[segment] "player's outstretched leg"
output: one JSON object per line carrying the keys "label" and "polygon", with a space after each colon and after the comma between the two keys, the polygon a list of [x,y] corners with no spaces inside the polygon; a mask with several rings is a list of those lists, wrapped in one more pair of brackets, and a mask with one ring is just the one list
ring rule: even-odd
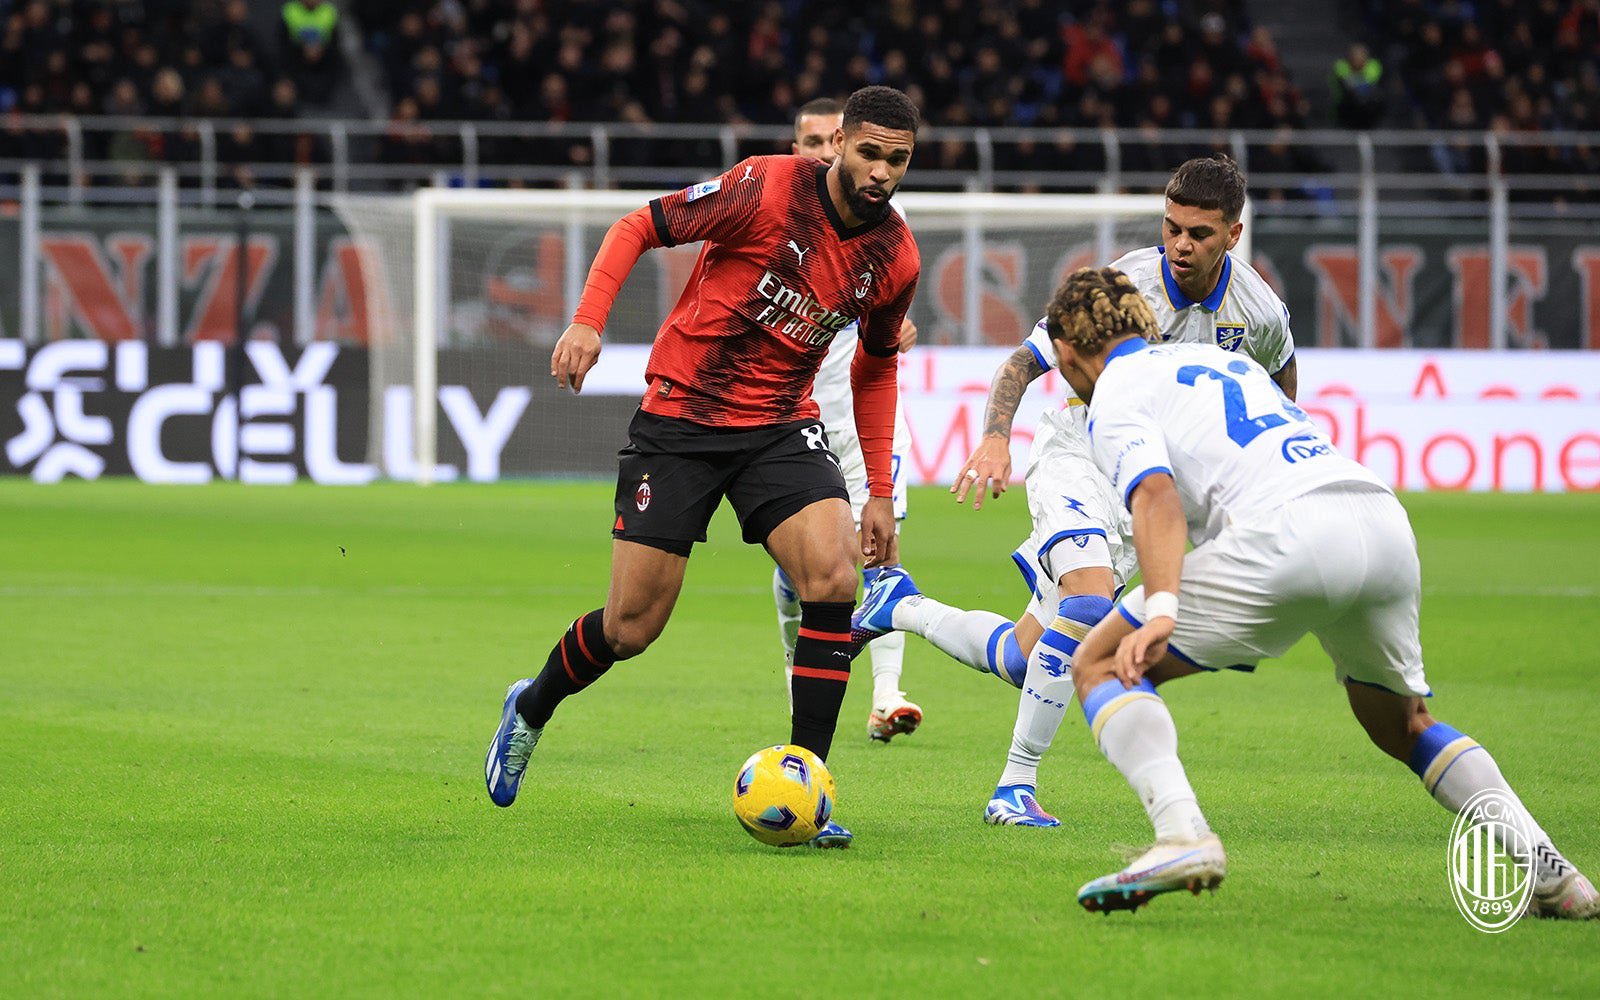
{"label": "player's outstretched leg", "polygon": [[1019,688],[1026,670],[1026,658],[1016,642],[1014,623],[990,611],[966,611],[943,604],[921,593],[903,568],[887,569],[869,588],[852,622],[852,656],[879,637],[899,630],[919,635],[950,657],[978,671],[992,674]]}
{"label": "player's outstretched leg", "polygon": [[1428,714],[1423,699],[1399,695],[1366,684],[1345,683],[1352,708],[1376,746],[1405,763],[1419,776],[1425,789],[1446,809],[1456,814],[1479,792],[1494,791],[1521,815],[1521,826],[1532,835],[1535,884],[1528,912],[1534,916],[1564,919],[1600,919],[1600,896],[1591,882],[1564,857],[1511,788],[1491,754],[1474,740]]}
{"label": "player's outstretched leg", "polygon": [[[887,743],[896,735],[908,735],[920,727],[923,717],[921,708],[907,699],[900,683],[903,671],[905,636],[900,632],[890,632],[869,643],[867,648],[870,658],[873,681],[873,700],[868,722],[868,735],[870,740]],[[869,590],[886,569],[875,568],[862,571],[863,580]]]}
{"label": "player's outstretched leg", "polygon": [[639,655],[661,634],[680,592],[687,563],[687,555],[620,538],[613,540],[611,581],[606,607],[585,614],[573,622],[552,649],[538,677],[513,684],[502,708],[501,720],[486,756],[485,775],[490,797],[499,806],[508,806],[515,800],[531,754],[552,715],[562,700],[593,683],[618,661]]}
{"label": "player's outstretched leg", "polygon": [[510,806],[515,800],[531,754],[542,735],[544,727],[561,700],[602,676],[618,658],[604,636],[602,608],[575,619],[550,653],[545,666],[537,678],[520,680],[509,687],[503,706],[501,720],[487,752],[485,766],[486,783],[491,800],[500,807]]}
{"label": "player's outstretched leg", "polygon": [[1078,902],[1092,912],[1138,908],[1155,896],[1183,889],[1215,888],[1226,876],[1226,854],[1201,812],[1177,752],[1177,735],[1173,718],[1151,682],[1197,672],[1168,653],[1136,684],[1129,688],[1114,674],[1114,656],[1121,641],[1134,630],[1124,616],[1110,615],[1091,631],[1079,647],[1072,670],[1075,688],[1092,735],[1105,757],[1122,773],[1137,794],[1155,828],[1156,844],[1122,870],[1090,881],[1079,890]]}
{"label": "player's outstretched leg", "polygon": [[1140,797],[1155,828],[1156,844],[1121,870],[1093,880],[1079,889],[1078,902],[1092,912],[1138,908],[1156,895],[1186,889],[1214,888],[1226,875],[1226,857],[1221,844],[1204,819],[1177,753],[1177,733],[1169,711],[1148,679],[1129,689],[1112,677],[1081,693],[1084,712],[1100,750],[1123,774]]}
{"label": "player's outstretched leg", "polygon": [[1058,603],[1056,619],[1031,649],[1007,762],[993,797],[984,810],[986,823],[1050,828],[1060,824],[1037,803],[1038,766],[1062,723],[1074,690],[1070,666],[1082,639],[1111,609],[1109,571],[1104,571],[1105,594],[1071,592],[1077,582],[1065,577],[1061,582],[1061,592],[1068,594]]}

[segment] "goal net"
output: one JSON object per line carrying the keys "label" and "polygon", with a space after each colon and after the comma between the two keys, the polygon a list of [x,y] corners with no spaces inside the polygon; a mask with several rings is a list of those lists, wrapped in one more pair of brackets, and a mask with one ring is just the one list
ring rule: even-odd
{"label": "goal net", "polygon": [[[697,244],[649,252],[636,266],[610,316],[600,362],[577,397],[558,389],[549,376],[549,355],[573,313],[590,261],[610,224],[657,193],[638,191],[522,191],[425,188],[405,196],[354,196],[337,198],[333,206],[363,250],[365,289],[375,327],[369,332],[371,460],[390,478],[422,481],[539,476],[609,477],[643,387],[643,368],[654,334],[687,282],[700,248]],[[1162,196],[907,193],[897,196],[921,250],[922,274],[912,312],[921,346],[1014,348],[1027,333],[1062,276],[1075,267],[1108,263],[1127,250],[1158,241]],[[970,378],[986,382],[994,366],[987,355],[972,353]]]}

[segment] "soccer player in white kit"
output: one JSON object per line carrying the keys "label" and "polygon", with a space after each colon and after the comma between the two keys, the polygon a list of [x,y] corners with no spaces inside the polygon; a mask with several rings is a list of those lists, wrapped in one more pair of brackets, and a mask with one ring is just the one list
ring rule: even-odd
{"label": "soccer player in white kit", "polygon": [[[992,673],[1020,688],[1018,715],[1002,775],[983,815],[988,823],[1040,827],[1060,825],[1037,801],[1038,766],[1063,720],[1071,694],[1070,662],[1079,641],[1108,611],[1136,568],[1126,511],[1091,457],[1083,402],[1068,391],[1060,407],[1041,416],[1025,477],[1033,531],[1012,556],[1033,597],[1015,625],[994,612],[955,609],[918,593],[908,576],[890,573],[865,597],[855,617],[863,624],[913,631],[967,666]],[[1292,398],[1297,388],[1293,341],[1285,305],[1248,262],[1229,253],[1242,235],[1246,182],[1234,163],[1226,157],[1202,157],[1181,164],[1168,183],[1161,245],[1132,251],[1111,265],[1127,273],[1155,311],[1160,342],[1211,343],[1259,361]],[[1009,483],[1011,424],[1025,387],[1056,364],[1043,318],[995,375],[986,409],[984,437],[952,489],[960,503],[973,491],[976,510],[987,490],[997,499]]]}
{"label": "soccer player in white kit", "polygon": [[[867,473],[855,429],[849,369],[860,337],[854,323],[836,334],[817,374],[812,392],[826,430],[830,452],[839,460],[857,525],[868,496]],[[896,735],[912,733],[922,722],[922,710],[900,690],[906,637],[899,632],[883,636],[869,644],[874,690],[868,724],[869,739],[887,743]],[[792,153],[831,163],[838,153],[832,142],[842,121],[843,104],[823,97],[807,103],[796,113]],[[788,677],[798,636],[801,611],[797,592],[781,569],[774,567],[773,590]],[[897,407],[893,448],[893,507],[897,526],[907,515],[906,485],[901,469],[902,458],[909,453],[909,434],[902,407]],[[915,345],[918,330],[908,317],[901,326],[899,349],[903,353]],[[864,570],[865,583],[870,587],[883,570]]]}
{"label": "soccer player in white kit", "polygon": [[1142,580],[1080,644],[1070,673],[1095,743],[1135,789],[1155,828],[1156,844],[1122,870],[1087,883],[1077,897],[1088,910],[1135,909],[1162,892],[1216,887],[1226,873],[1226,853],[1202,814],[1177,753],[1177,729],[1155,686],[1177,677],[1223,669],[1253,670],[1259,661],[1281,656],[1309,631],[1323,644],[1359,722],[1379,749],[1410,765],[1436,800],[1454,813],[1479,792],[1495,791],[1513,806],[1533,842],[1533,914],[1580,919],[1600,916],[1600,899],[1591,883],[1564,858],[1519,801],[1486,748],[1430,715],[1419,634],[1420,566],[1408,516],[1390,489],[1364,466],[1339,454],[1323,431],[1274,384],[1261,366],[1217,345],[1149,343],[1156,319],[1134,283],[1116,269],[1081,269],[1068,277],[1049,306],[1048,327],[1061,372],[1087,408],[1093,458],[1130,512]]}

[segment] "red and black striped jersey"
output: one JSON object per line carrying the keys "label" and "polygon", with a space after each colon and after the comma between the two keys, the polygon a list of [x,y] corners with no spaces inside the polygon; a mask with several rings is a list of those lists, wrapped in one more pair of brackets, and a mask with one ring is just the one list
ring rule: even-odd
{"label": "red and black striped jersey", "polygon": [[875,223],[847,229],[828,195],[825,164],[797,156],[759,156],[744,160],[719,177],[649,202],[656,238],[665,246],[705,241],[690,280],[656,338],[646,371],[648,387],[641,407],[649,412],[711,426],[754,426],[817,418],[818,410],[810,395],[814,378],[835,334],[859,320],[863,350],[877,357],[892,357],[920,275],[920,255],[905,221],[894,211]]}

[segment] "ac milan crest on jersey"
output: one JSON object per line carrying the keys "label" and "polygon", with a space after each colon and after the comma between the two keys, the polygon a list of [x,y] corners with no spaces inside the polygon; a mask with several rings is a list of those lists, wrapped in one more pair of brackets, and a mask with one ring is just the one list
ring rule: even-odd
{"label": "ac milan crest on jersey", "polygon": [[[657,336],[645,376],[651,388],[642,405],[647,412],[713,426],[763,426],[817,417],[809,390],[834,336],[858,322],[865,351],[881,359],[895,356],[900,325],[913,297],[921,262],[909,230],[896,212],[865,226],[846,227],[829,193],[826,167],[797,156],[760,156],[745,160],[716,180],[715,192],[694,187],[651,201],[650,216],[658,242],[668,247],[702,240],[704,245],[686,290]],[[675,386],[669,397],[658,389],[667,382]]]}
{"label": "ac milan crest on jersey", "polygon": [[646,511],[650,504],[652,497],[652,491],[647,478],[639,484],[635,494],[635,505],[640,512]]}

